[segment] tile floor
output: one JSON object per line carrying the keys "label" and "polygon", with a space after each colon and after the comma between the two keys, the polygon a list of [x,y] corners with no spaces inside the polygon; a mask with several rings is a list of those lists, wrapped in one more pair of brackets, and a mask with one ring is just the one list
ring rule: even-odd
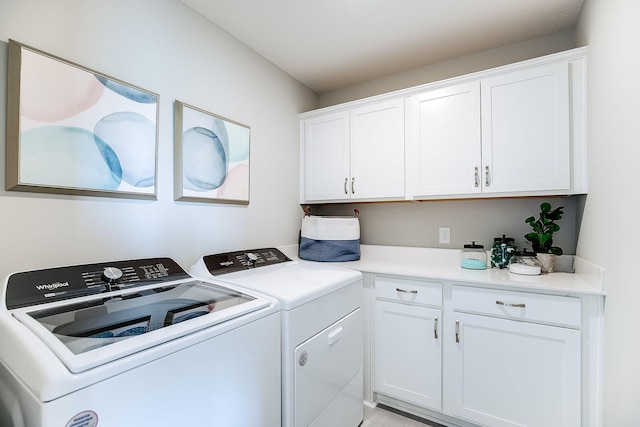
{"label": "tile floor", "polygon": [[439,424],[428,424],[426,420],[419,419],[410,415],[404,416],[379,406],[374,409],[364,406],[364,420],[360,427],[444,427]]}

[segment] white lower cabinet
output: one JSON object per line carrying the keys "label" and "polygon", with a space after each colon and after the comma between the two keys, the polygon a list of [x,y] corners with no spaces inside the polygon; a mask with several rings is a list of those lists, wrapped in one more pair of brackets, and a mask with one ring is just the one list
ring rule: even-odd
{"label": "white lower cabinet", "polygon": [[441,338],[441,324],[442,314],[441,309],[423,306],[423,304],[441,305],[441,284],[383,277],[376,277],[374,367],[374,388],[379,393],[424,407],[441,410],[442,353]]}
{"label": "white lower cabinet", "polygon": [[378,301],[376,307],[375,380],[375,388],[380,392],[396,398],[422,406],[439,410],[441,406],[441,344],[438,321],[442,318],[440,310],[425,307],[409,306],[397,303]]}
{"label": "white lower cabinet", "polygon": [[581,394],[580,331],[571,329],[475,315],[456,313],[451,320],[454,324],[454,337],[448,337],[455,342],[449,355],[450,371],[448,402],[452,415],[483,425],[495,427],[535,426],[574,427],[581,426]]}
{"label": "white lower cabinet", "polygon": [[450,365],[448,383],[448,408],[452,415],[487,426],[496,427],[526,426],[531,427],[579,427],[581,423],[581,298],[454,285],[451,289],[450,337],[446,348]]}
{"label": "white lower cabinet", "polygon": [[523,427],[575,427],[596,425],[582,417],[586,414],[583,382],[588,382],[583,376],[590,369],[582,364],[585,348],[586,305],[580,296],[572,296],[489,288],[470,284],[440,283],[397,276],[374,275],[373,368],[373,390],[385,404],[390,397],[404,409],[454,426]]}

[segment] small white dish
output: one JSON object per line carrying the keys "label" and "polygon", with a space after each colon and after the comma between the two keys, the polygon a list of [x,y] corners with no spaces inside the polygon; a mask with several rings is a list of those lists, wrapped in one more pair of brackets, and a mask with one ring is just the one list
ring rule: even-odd
{"label": "small white dish", "polygon": [[536,265],[530,265],[519,263],[511,263],[509,266],[509,270],[511,273],[523,275],[541,275],[541,270],[540,266]]}

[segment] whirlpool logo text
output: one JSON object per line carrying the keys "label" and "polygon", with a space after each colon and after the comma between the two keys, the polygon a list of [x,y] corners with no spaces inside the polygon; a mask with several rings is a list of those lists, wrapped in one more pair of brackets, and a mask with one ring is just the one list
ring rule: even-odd
{"label": "whirlpool logo text", "polygon": [[66,282],[57,282],[45,284],[36,285],[36,289],[41,291],[44,290],[51,291],[59,288],[66,287],[70,286],[68,281]]}

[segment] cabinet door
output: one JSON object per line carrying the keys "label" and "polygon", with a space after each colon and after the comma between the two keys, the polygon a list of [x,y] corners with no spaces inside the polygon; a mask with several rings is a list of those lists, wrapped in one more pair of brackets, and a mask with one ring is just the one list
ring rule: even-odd
{"label": "cabinet door", "polygon": [[410,97],[407,102],[407,194],[412,197],[443,195],[470,194],[481,192],[480,175],[481,155],[480,108],[480,82],[471,82],[435,90]]}
{"label": "cabinet door", "polygon": [[453,349],[447,359],[450,363],[450,410],[455,416],[492,427],[512,427],[516,426],[539,427],[577,427],[581,425],[581,370],[580,331],[576,330],[480,316],[455,313],[452,321],[458,321],[457,332],[450,337]]}
{"label": "cabinet door", "polygon": [[397,99],[351,110],[351,176],[349,185],[352,199],[372,199],[391,198],[400,199],[404,197],[404,179],[405,175],[404,160],[404,99]]}
{"label": "cabinet door", "polygon": [[571,184],[568,66],[566,61],[508,73],[481,80],[482,124],[482,174],[483,174],[484,193],[557,190],[570,190]]}
{"label": "cabinet door", "polygon": [[304,179],[305,191],[304,200],[312,201],[348,199],[350,195],[347,184],[350,176],[349,161],[349,112],[340,112],[305,120],[302,125],[304,137]]}
{"label": "cabinet door", "polygon": [[441,310],[381,301],[376,301],[375,325],[374,378],[374,387],[376,391],[417,405],[439,410],[441,409],[441,329],[440,324]]}

